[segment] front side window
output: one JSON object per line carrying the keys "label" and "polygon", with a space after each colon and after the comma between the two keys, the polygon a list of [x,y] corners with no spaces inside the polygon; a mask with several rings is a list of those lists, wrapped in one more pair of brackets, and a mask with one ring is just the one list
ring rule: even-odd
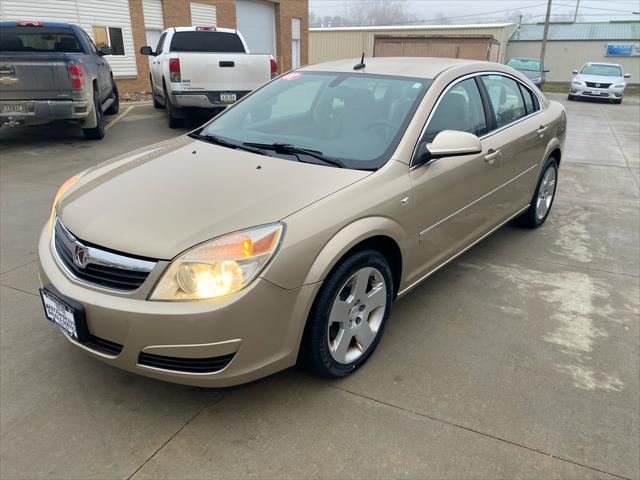
{"label": "front side window", "polygon": [[98,49],[105,47],[111,47],[112,51],[112,55],[123,56],[125,55],[125,53],[122,28],[117,27],[93,26],[93,34],[94,42]]}
{"label": "front side window", "polygon": [[166,35],[166,33],[163,33],[160,38],[157,45],[156,50],[155,50],[157,55],[158,54],[162,53],[162,50],[164,42]]}
{"label": "front side window", "polygon": [[352,73],[314,72],[292,72],[270,83],[217,117],[203,129],[201,135],[212,135],[240,143],[280,143],[321,152],[325,156],[340,159],[348,168],[365,169],[376,169],[385,164],[398,143],[430,83],[425,79]]}
{"label": "front side window", "polygon": [[33,52],[66,53],[83,53],[82,47],[78,41],[73,30],[69,28],[47,27],[0,27],[0,52]]}
{"label": "front side window", "polygon": [[446,92],[438,104],[425,133],[426,142],[432,142],[436,135],[444,130],[454,130],[468,132],[480,136],[487,134],[487,125],[483,106],[479,90],[474,79],[470,78],[459,83]]}
{"label": "front side window", "polygon": [[583,74],[603,76],[607,76],[622,77],[622,71],[619,66],[606,65],[598,64],[587,64],[581,69],[580,73]]}
{"label": "front side window", "polygon": [[511,78],[500,75],[486,75],[481,77],[489,96],[496,119],[497,129],[517,120],[527,115],[524,101],[517,82]]}

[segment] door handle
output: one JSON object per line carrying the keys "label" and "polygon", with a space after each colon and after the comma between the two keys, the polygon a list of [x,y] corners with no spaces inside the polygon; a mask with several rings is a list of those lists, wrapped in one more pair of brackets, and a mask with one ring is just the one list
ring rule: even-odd
{"label": "door handle", "polygon": [[501,153],[501,151],[500,150],[496,150],[490,149],[484,159],[487,164],[492,165],[496,159],[500,157]]}
{"label": "door handle", "polygon": [[549,128],[546,126],[541,125],[538,129],[537,131],[538,135],[542,138],[544,136],[544,132]]}

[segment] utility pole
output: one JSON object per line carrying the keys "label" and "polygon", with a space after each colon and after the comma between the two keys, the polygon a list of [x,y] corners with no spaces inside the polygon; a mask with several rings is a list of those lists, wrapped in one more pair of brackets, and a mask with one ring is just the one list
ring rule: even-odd
{"label": "utility pole", "polygon": [[574,23],[575,23],[577,19],[578,13],[580,2],[580,0],[577,0],[577,2],[574,15],[573,22]]}
{"label": "utility pole", "polygon": [[543,33],[543,37],[540,54],[540,61],[543,66],[544,64],[545,54],[549,27],[551,10],[552,4],[552,0],[548,0],[544,29]]}

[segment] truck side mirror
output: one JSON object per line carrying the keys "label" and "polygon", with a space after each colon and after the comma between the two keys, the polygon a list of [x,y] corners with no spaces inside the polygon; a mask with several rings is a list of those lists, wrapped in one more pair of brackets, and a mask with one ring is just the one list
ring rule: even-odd
{"label": "truck side mirror", "polygon": [[150,56],[155,56],[155,53],[150,46],[144,46],[140,48],[140,54]]}

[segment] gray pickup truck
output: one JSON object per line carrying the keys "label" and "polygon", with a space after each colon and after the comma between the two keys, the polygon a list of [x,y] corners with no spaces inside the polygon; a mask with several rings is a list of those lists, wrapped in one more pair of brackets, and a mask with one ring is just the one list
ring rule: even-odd
{"label": "gray pickup truck", "polygon": [[0,22],[0,127],[43,124],[56,120],[69,120],[79,123],[87,139],[102,139],[105,134],[104,114],[116,114],[119,108],[118,91],[109,64],[103,56],[112,54],[109,47],[97,48],[86,32],[76,25],[62,23],[30,22]]}

